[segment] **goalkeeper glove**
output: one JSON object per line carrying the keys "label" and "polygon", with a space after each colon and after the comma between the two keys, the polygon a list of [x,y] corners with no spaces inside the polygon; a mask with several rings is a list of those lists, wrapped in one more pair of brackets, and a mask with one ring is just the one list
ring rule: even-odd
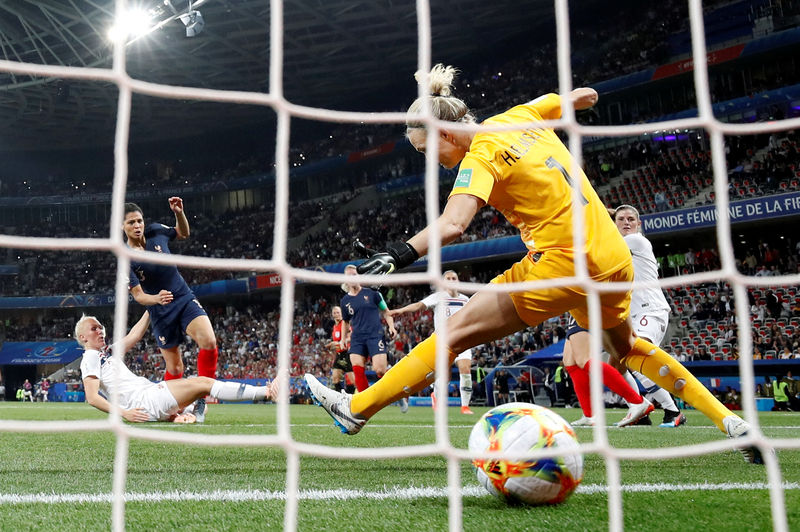
{"label": "goalkeeper glove", "polygon": [[407,243],[392,243],[387,245],[386,251],[373,254],[371,257],[357,267],[358,274],[387,274],[410,265],[419,258],[417,251]]}

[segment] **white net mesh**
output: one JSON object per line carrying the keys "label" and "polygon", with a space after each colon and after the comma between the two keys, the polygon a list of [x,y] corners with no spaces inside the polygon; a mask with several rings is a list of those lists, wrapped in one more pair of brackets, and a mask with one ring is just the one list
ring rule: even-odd
{"label": "white net mesh", "polygon": [[[286,260],[289,198],[289,127],[291,117],[350,123],[404,123],[405,113],[352,113],[298,106],[285,100],[283,92],[283,3],[279,0],[270,2],[270,85],[268,94],[159,85],[130,78],[126,72],[125,45],[116,43],[112,69],[62,67],[0,60],[0,71],[37,76],[110,82],[119,88],[114,156],[113,205],[108,239],[56,239],[0,235],[0,246],[11,248],[110,251],[117,257],[116,303],[114,325],[116,344],[124,337],[128,311],[128,273],[131,259],[181,266],[238,271],[274,271],[282,276],[278,370],[289,368],[296,281],[339,285],[345,276],[291,267]],[[277,114],[275,219],[273,259],[259,261],[148,254],[129,250],[117,229],[122,223],[127,180],[127,152],[133,92],[160,98],[200,100],[272,107]],[[724,134],[752,134],[800,127],[800,118],[780,122],[741,125],[720,123],[713,115],[709,93],[701,1],[689,1],[698,117],[661,123],[608,127],[578,125],[572,107],[564,106],[562,119],[548,124],[568,131],[570,150],[580,162],[583,135],[630,136],[661,129],[704,128],[710,136],[718,219],[717,230],[722,270],[673,278],[659,283],[666,287],[725,279],[734,287],[738,324],[749,324],[746,291],[748,285],[800,284],[800,275],[760,279],[741,276],[735,267],[728,212],[728,193],[723,140]],[[284,385],[278,407],[278,432],[276,436],[216,436],[143,429],[125,425],[116,411],[103,421],[43,422],[0,420],[0,430],[7,432],[113,431],[117,443],[112,497],[114,530],[125,529],[125,491],[129,440],[135,439],[215,446],[278,446],[287,454],[284,530],[298,529],[299,473],[300,456],[307,455],[345,459],[364,458],[363,449],[306,444],[291,439],[288,389]],[[688,446],[659,449],[656,457],[651,449],[620,449],[610,446],[602,407],[598,409],[593,442],[582,444],[583,453],[599,453],[606,463],[610,530],[623,530],[623,517],[620,460],[648,460],[701,455],[733,448],[733,443],[726,439]],[[445,407],[436,411],[436,443],[413,447],[371,449],[370,459],[438,455],[448,462],[449,528],[454,531],[463,529],[461,462],[475,457],[450,444]],[[761,447],[765,457],[774,530],[788,530],[781,474],[773,449],[800,449],[799,438],[769,439],[760,431],[752,388],[742,386],[744,416],[755,428],[745,441]],[[600,323],[599,293],[629,288],[625,286],[593,283],[588,276],[585,257],[577,253],[575,278],[514,285],[493,285],[485,289],[505,292],[577,284],[589,290],[590,321]],[[426,284],[475,292],[480,286],[467,283],[444,285],[441,279],[441,249],[435,224],[429,233],[428,271],[365,279],[363,283],[379,282],[385,285]],[[570,37],[567,0],[556,0],[559,85],[562,96],[571,91]],[[426,213],[429,223],[439,217],[439,181],[436,135],[427,135],[428,162],[425,177]],[[418,70],[429,72],[431,64],[430,8],[426,0],[417,1],[418,40]],[[754,382],[751,358],[744,355],[739,362],[741,382]],[[602,405],[600,372],[591,373],[592,403]],[[752,353],[752,339],[749,327],[740,327],[740,353]],[[582,210],[575,209],[575,248],[582,248]],[[442,126],[425,107],[420,119],[433,131]],[[448,373],[447,360],[440,356],[436,364],[440,387]],[[601,352],[600,330],[592,330],[592,353]],[[124,0],[116,1],[116,12],[121,14],[126,6]],[[423,82],[418,95],[429,99]],[[440,335],[440,348],[446,341],[446,334]]]}

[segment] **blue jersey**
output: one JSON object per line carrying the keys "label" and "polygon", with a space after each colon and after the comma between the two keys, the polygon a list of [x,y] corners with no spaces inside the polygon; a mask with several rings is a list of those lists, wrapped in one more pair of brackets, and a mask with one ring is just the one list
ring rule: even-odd
{"label": "blue jersey", "polygon": [[340,304],[344,321],[348,323],[352,329],[352,338],[360,338],[383,337],[384,331],[379,306],[385,306],[382,295],[378,292],[369,288],[362,288],[356,296],[348,294],[343,297]]}
{"label": "blue jersey", "polygon": [[[144,293],[152,295],[158,294],[162,290],[169,290],[173,295],[174,300],[192,293],[188,285],[179,272],[176,266],[150,263],[131,260],[130,283],[129,289],[141,284]],[[176,229],[159,223],[155,223],[145,227],[144,236],[146,241],[145,250],[160,253],[170,253],[168,243],[178,235]]]}

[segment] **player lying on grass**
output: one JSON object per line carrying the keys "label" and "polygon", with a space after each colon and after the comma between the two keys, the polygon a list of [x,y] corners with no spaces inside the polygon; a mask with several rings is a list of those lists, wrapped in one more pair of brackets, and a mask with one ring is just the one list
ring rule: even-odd
{"label": "player lying on grass", "polygon": [[[180,414],[182,410],[199,399],[208,395],[224,401],[243,401],[274,400],[277,396],[277,379],[268,385],[261,387],[234,382],[225,382],[205,377],[153,382],[143,377],[133,374],[123,361],[117,360],[112,353],[113,347],[106,344],[105,327],[94,317],[85,315],[75,324],[74,337],[85,350],[80,366],[87,403],[104,412],[110,412],[112,407],[109,401],[115,387],[118,392],[122,418],[132,422],[163,421],[193,422],[192,414]],[[122,351],[126,352],[142,339],[149,325],[149,315],[147,311],[122,341]]]}
{"label": "player lying on grass", "polygon": [[[574,277],[576,253],[584,253],[589,277],[596,283],[630,283],[635,279],[630,250],[591,184],[553,130],[537,123],[561,117],[562,103],[558,94],[548,94],[488,119],[484,124],[517,125],[517,129],[490,132],[454,128],[433,130],[438,147],[438,162],[449,169],[461,165],[444,211],[435,222],[442,246],[460,238],[480,208],[488,203],[500,211],[520,232],[529,254],[493,280],[493,285]],[[475,294],[465,306],[448,320],[447,356],[449,366],[462,351],[538,324],[569,311],[581,327],[589,328],[586,290],[581,286],[564,286],[511,292],[483,290]],[[599,293],[601,325],[611,353],[628,367],[646,375],[659,386],[679,396],[709,417],[722,432],[733,438],[746,435],[751,426],[720,403],[686,368],[658,347],[635,335],[630,318],[631,289]],[[330,390],[309,374],[305,377],[312,394],[345,433],[356,434],[380,409],[429,385],[435,373],[437,337],[435,333],[412,350],[369,389],[351,396]],[[427,77],[432,115],[442,121],[469,124],[477,121],[463,101],[451,95],[455,68],[436,65]],[[429,229],[425,229],[406,242],[391,243],[358,267],[358,273],[387,274],[412,264],[418,257],[427,254]],[[407,138],[418,151],[425,153],[428,131],[425,124],[412,116],[407,123]],[[597,102],[597,92],[589,88],[578,88],[569,95],[575,110],[589,109]],[[579,250],[574,247],[573,213],[581,208],[584,227]],[[755,447],[741,449],[748,461],[762,463],[761,453]],[[418,98],[408,111],[416,115],[425,103]],[[643,401],[641,417],[650,405]]]}

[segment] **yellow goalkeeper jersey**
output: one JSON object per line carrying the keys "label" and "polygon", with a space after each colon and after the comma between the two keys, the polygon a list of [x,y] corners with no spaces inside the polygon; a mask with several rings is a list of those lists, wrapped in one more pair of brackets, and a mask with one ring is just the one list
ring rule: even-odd
{"label": "yellow goalkeeper jersey", "polygon": [[[570,253],[574,251],[573,234],[573,186],[580,186],[580,206],[584,213],[585,249],[590,276],[597,278],[614,271],[631,261],[631,255],[623,239],[584,173],[575,163],[568,150],[552,129],[529,126],[521,130],[478,132],[474,137],[469,150],[460,165],[451,195],[468,194],[478,197],[501,212],[520,232],[522,239],[530,253],[560,250]],[[488,119],[483,123],[487,125],[521,124],[559,118],[561,114],[560,96],[556,94],[548,94]]]}

